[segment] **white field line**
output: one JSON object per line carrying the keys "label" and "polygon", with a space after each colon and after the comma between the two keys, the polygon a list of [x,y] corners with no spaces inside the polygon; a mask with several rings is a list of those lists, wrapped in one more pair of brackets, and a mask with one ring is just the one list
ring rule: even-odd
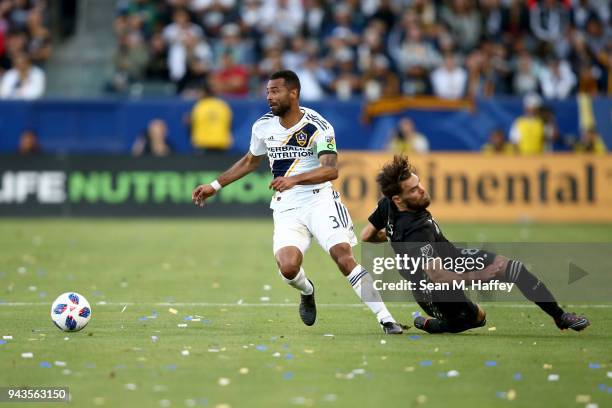
{"label": "white field line", "polygon": [[[224,308],[231,307],[239,308],[246,307],[259,307],[264,308],[268,307],[272,308],[277,307],[298,307],[297,303],[225,303],[203,302],[104,302],[91,304],[97,307],[115,307],[132,306],[155,307],[173,306],[184,307],[220,307]],[[481,303],[486,307],[511,308],[534,308],[538,306],[533,304],[517,303],[509,303],[499,302],[497,303]],[[0,307],[42,306],[50,306],[50,302],[0,302]],[[365,308],[365,305],[356,303],[352,304],[324,303],[317,303],[317,307],[342,308]],[[564,304],[564,307],[571,308],[601,308],[605,309],[612,308],[612,303],[610,304]],[[395,307],[412,308],[418,307],[417,303],[408,303],[387,302]]]}

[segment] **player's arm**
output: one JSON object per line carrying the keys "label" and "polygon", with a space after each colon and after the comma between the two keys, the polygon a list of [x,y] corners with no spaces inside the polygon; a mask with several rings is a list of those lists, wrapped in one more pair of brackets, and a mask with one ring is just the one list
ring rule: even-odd
{"label": "player's arm", "polygon": [[320,155],[319,160],[321,166],[308,172],[288,177],[277,177],[270,183],[270,188],[280,192],[287,190],[297,185],[304,185],[324,183],[324,182],[334,180],[338,177],[337,160],[337,156],[336,152],[325,152]]}
{"label": "player's arm", "polygon": [[235,181],[256,170],[259,166],[265,155],[257,156],[253,155],[250,151],[240,159],[226,171],[219,175],[216,181],[217,181],[219,185],[208,184],[200,185],[193,190],[192,199],[195,204],[201,207],[203,206],[206,199],[214,195],[218,189]]}
{"label": "player's arm", "polygon": [[361,240],[364,242],[378,243],[383,242],[387,242],[386,232],[385,229],[387,224],[388,212],[388,202],[383,197],[377,204],[377,206],[368,218],[368,223],[361,233]]}
{"label": "player's arm", "polygon": [[372,223],[368,223],[362,231],[361,234],[361,240],[364,242],[378,243],[381,242],[387,242],[386,234],[384,229],[379,229],[375,227]]}

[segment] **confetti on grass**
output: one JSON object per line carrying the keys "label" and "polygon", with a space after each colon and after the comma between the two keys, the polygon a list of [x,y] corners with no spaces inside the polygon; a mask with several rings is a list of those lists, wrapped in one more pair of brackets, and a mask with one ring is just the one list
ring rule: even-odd
{"label": "confetti on grass", "polygon": [[29,359],[34,357],[32,356],[34,356],[32,352],[25,352],[21,354],[21,357],[25,359]]}
{"label": "confetti on grass", "polygon": [[587,366],[591,369],[597,369],[601,368],[601,364],[599,363],[589,363],[589,366]]}
{"label": "confetti on grass", "polygon": [[223,386],[228,386],[231,382],[229,378],[226,378],[222,377],[218,379],[218,385]]}
{"label": "confetti on grass", "polygon": [[558,381],[560,377],[559,376],[558,374],[549,374],[547,378],[547,379],[549,382],[553,382]]}
{"label": "confetti on grass", "polygon": [[39,366],[42,368],[50,368],[52,367],[51,363],[46,361],[41,361],[43,362],[40,362]]}
{"label": "confetti on grass", "polygon": [[489,361],[485,361],[485,366],[492,367],[493,367],[497,366],[497,362],[492,360],[487,360]]}
{"label": "confetti on grass", "polygon": [[430,360],[425,360],[420,362],[420,365],[424,367],[426,366],[430,366],[432,365],[432,361]]}

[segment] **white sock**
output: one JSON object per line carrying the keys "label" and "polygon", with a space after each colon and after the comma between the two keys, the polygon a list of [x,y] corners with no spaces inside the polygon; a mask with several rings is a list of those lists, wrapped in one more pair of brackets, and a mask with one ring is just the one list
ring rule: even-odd
{"label": "white sock", "polygon": [[314,289],[311,283],[307,280],[304,269],[300,267],[300,270],[296,276],[292,279],[286,279],[279,270],[279,273],[283,280],[291,286],[301,291],[302,294],[307,295],[312,294]]}
{"label": "white sock", "polygon": [[361,265],[357,265],[347,277],[355,292],[359,297],[377,317],[378,321],[384,323],[390,321],[395,321],[383,301],[378,291],[374,287],[372,278],[366,270]]}

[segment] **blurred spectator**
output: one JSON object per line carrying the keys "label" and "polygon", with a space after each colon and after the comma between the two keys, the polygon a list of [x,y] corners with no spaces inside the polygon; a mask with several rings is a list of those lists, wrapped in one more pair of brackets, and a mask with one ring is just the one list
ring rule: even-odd
{"label": "blurred spectator", "polygon": [[574,151],[584,153],[604,154],[607,153],[607,148],[602,138],[598,133],[594,126],[587,129],[582,132],[581,139],[574,146]]}
{"label": "blurred spectator", "polygon": [[132,147],[132,154],[135,156],[147,156],[162,157],[167,156],[172,153],[172,149],[167,140],[168,129],[166,123],[160,119],[152,119],[149,123],[143,135],[137,138]]}
{"label": "blurred spectator", "polygon": [[45,73],[38,67],[31,65],[30,59],[27,54],[22,53],[16,55],[14,59],[14,67],[5,73],[0,83],[0,99],[24,99],[31,100],[40,98],[43,94],[45,90]]}
{"label": "blurred spectator", "polygon": [[191,126],[191,141],[193,146],[197,152],[204,153],[212,151],[227,151],[231,146],[233,142],[231,131],[232,113],[231,109],[225,101],[215,95],[216,91],[213,84],[208,85],[210,86],[205,86],[202,91],[200,100],[194,106],[188,120]]}
{"label": "blurred spectator", "polygon": [[33,130],[25,130],[21,135],[19,140],[18,153],[19,155],[26,156],[38,155],[42,152],[37,136]]}
{"label": "blurred spectator", "polygon": [[304,101],[315,101],[323,99],[325,95],[325,92],[319,81],[319,77],[325,74],[319,66],[316,57],[310,55],[304,63],[302,68],[297,68],[296,73],[300,80],[301,85],[300,98]]}
{"label": "blurred spectator", "polygon": [[442,7],[441,16],[442,21],[450,28],[450,32],[457,42],[460,48],[464,51],[468,51],[476,46],[481,36],[482,27],[481,26],[481,17],[479,11],[475,8],[473,0],[450,0],[450,6]]}
{"label": "blurred spectator", "polygon": [[390,63],[386,56],[380,54],[375,56],[372,62],[372,69],[366,72],[364,76],[364,95],[367,101],[374,101],[383,98],[393,97],[399,95],[399,79],[390,69]]}
{"label": "blurred spectator", "polygon": [[426,137],[422,134],[416,131],[414,124],[411,119],[405,117],[399,120],[398,127],[393,131],[389,146],[390,150],[397,154],[409,154],[413,153],[422,154],[429,152],[429,143]]}
{"label": "blurred spectator", "polygon": [[203,38],[204,34],[202,28],[190,21],[190,16],[187,10],[183,8],[177,8],[173,14],[173,22],[164,28],[163,33],[163,37],[168,47],[168,65],[170,77],[173,81],[179,81],[185,74],[187,70],[187,50],[186,43],[194,39],[198,40]]}
{"label": "blurred spectator", "polygon": [[538,40],[551,43],[561,40],[569,23],[569,12],[563,4],[558,0],[543,0],[540,2],[535,2],[530,11],[530,27],[533,33]]}
{"label": "blurred spectator", "polygon": [[52,49],[51,46],[51,40],[49,31],[43,24],[43,15],[41,11],[37,10],[32,10],[28,15],[27,26],[30,38],[27,48],[31,58],[32,62],[42,66],[47,61],[51,54]]}
{"label": "blurred spectator", "polygon": [[110,92],[124,93],[129,91],[129,87],[136,82],[141,81],[144,77],[149,60],[149,55],[144,43],[139,36],[125,33],[120,36],[118,47],[114,60],[114,73],[108,88]]}
{"label": "blurred spectator", "polygon": [[488,143],[484,144],[481,149],[482,153],[489,155],[496,154],[514,154],[516,151],[515,147],[513,144],[506,141],[504,133],[501,129],[496,129],[490,134]]}
{"label": "blurred spectator", "polygon": [[540,86],[545,97],[551,99],[563,99],[570,95],[571,92],[576,84],[576,78],[567,61],[552,57],[541,71],[539,76]]}
{"label": "blurred spectator", "polygon": [[213,80],[217,83],[221,94],[231,96],[246,96],[248,93],[248,87],[249,73],[244,66],[235,64],[231,53],[227,53],[222,56],[220,68],[213,74]]}
{"label": "blurred spectator", "polygon": [[516,71],[513,78],[512,91],[518,95],[524,95],[534,93],[536,93],[538,89],[538,70],[530,54],[526,52],[522,52],[519,56],[516,62]]}
{"label": "blurred spectator", "polygon": [[544,131],[544,124],[539,114],[539,109],[541,106],[541,100],[539,96],[535,94],[530,94],[525,96],[523,102],[525,111],[524,115],[517,118],[513,123],[510,132],[510,141],[516,146],[519,153],[523,155],[538,154],[544,151],[545,136]]}
{"label": "blurred spectator", "polygon": [[458,99],[462,98],[465,92],[467,83],[467,75],[464,69],[457,65],[455,56],[452,53],[448,53],[444,55],[442,66],[432,72],[431,79],[434,95],[446,99]]}
{"label": "blurred spectator", "polygon": [[[315,73],[316,82],[324,92],[343,98],[369,93],[365,83],[372,83],[373,59],[380,55],[387,57],[389,74],[399,78],[401,93],[408,95],[433,94],[452,99],[464,97],[541,92],[545,97],[564,98],[581,91],[596,95],[612,91],[612,83],[609,79],[612,68],[612,35],[609,0],[345,0],[165,0],[121,0],[117,22],[119,42],[123,31],[142,37],[150,54],[146,72],[148,78],[164,79],[168,76],[181,88],[195,76],[194,88],[209,72],[222,70],[224,55],[231,53],[233,62],[246,76],[246,86],[239,92],[230,91],[231,96],[249,96],[260,92],[269,72],[278,68]],[[25,25],[9,24],[12,32]],[[10,0],[10,13],[15,12],[14,0]],[[24,21],[18,9],[15,14],[18,21]],[[172,24],[162,27],[170,19]]]}

